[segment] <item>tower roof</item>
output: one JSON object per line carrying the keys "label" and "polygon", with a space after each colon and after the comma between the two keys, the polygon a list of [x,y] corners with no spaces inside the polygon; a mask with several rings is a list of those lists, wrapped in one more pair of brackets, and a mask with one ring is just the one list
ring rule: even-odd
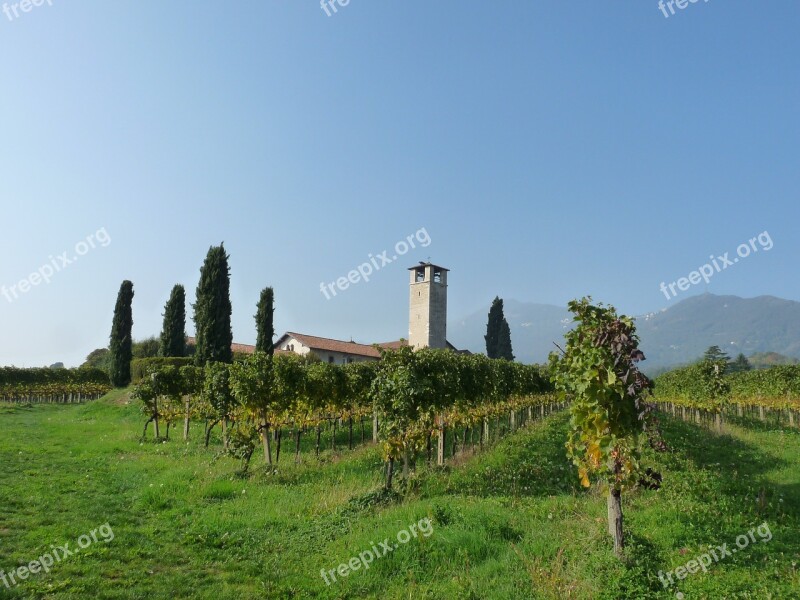
{"label": "tower roof", "polygon": [[432,266],[435,268],[440,269],[444,271],[448,271],[449,273],[449,269],[436,265],[428,261],[428,262],[423,261],[419,261],[419,263],[413,267],[409,267],[408,270],[413,270],[417,269],[421,267]]}

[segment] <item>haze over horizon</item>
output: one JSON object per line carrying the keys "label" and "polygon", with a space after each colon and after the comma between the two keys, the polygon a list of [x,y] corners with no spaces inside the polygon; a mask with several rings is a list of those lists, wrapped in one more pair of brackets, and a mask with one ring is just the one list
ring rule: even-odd
{"label": "haze over horizon", "polygon": [[[262,287],[275,287],[276,329],[367,342],[394,339],[408,331],[407,267],[428,259],[450,269],[449,321],[480,311],[495,297],[560,306],[586,294],[632,315],[657,311],[704,292],[750,298],[762,295],[800,301],[794,258],[800,254],[796,192],[800,183],[800,42],[796,34],[800,4],[761,6],[739,0],[699,3],[665,20],[655,2],[571,4],[351,3],[329,18],[316,2],[248,4],[222,10],[218,3],[148,5],[87,0],[79,5],[53,2],[11,21],[0,15],[0,41],[8,85],[0,100],[2,136],[0,189],[6,225],[1,241],[0,284],[12,297],[0,293],[0,366],[79,365],[92,349],[107,346],[115,297],[123,279],[134,281],[134,334],[137,340],[160,332],[162,310],[174,283],[182,283],[192,303],[201,265],[209,246],[223,242],[230,255],[234,339],[253,344],[255,306]],[[766,232],[774,246],[760,248],[668,300],[658,286],[681,279]],[[395,245],[424,229],[429,239],[328,300],[319,289],[380,254],[397,255]],[[19,284],[47,265],[58,265],[51,279],[20,293]]]}

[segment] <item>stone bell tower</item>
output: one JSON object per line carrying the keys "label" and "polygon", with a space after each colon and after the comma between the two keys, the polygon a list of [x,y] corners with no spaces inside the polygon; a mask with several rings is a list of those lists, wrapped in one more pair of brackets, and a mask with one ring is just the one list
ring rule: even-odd
{"label": "stone bell tower", "polygon": [[447,347],[446,332],[447,306],[447,279],[448,269],[433,264],[429,262],[420,264],[410,268],[409,338],[409,344],[414,350],[426,347],[443,349]]}

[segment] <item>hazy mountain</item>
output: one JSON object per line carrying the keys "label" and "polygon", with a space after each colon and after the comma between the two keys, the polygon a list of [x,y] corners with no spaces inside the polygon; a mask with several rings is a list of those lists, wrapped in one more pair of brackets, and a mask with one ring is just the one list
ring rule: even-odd
{"label": "hazy mountain", "polygon": [[[512,343],[516,360],[526,363],[545,362],[549,353],[555,349],[553,341],[563,346],[563,336],[572,321],[572,316],[566,308],[553,305],[518,302],[508,298],[504,303],[504,313],[511,329]],[[457,347],[475,352],[485,353],[485,336],[489,304],[486,309],[472,314],[462,319],[448,323],[447,339]]]}
{"label": "hazy mountain", "polygon": [[756,369],[766,369],[774,366],[785,365],[794,365],[800,363],[800,359],[786,356],[775,352],[769,352],[767,353],[758,353],[752,356],[748,357],[748,359],[752,367]]}
{"label": "hazy mountain", "polygon": [[[647,360],[643,365],[647,371],[687,363],[699,358],[710,345],[718,345],[733,357],[742,351],[747,357],[757,353],[774,352],[800,359],[800,303],[768,296],[745,299],[735,296],[717,296],[710,293],[684,299],[670,308],[637,317],[637,328]],[[571,323],[571,316],[564,307],[505,300],[505,314],[511,328],[513,348],[517,360],[524,362],[544,362],[554,347],[553,342],[562,345],[563,335]],[[488,309],[488,304],[487,309],[448,323],[448,339],[458,347],[478,352],[485,352],[484,338]]]}

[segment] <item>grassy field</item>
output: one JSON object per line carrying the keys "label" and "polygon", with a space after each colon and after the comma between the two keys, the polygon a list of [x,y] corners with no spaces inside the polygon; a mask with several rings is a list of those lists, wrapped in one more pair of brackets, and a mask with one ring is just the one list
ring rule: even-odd
{"label": "grassy field", "polygon": [[[563,451],[567,415],[554,415],[508,437],[480,454],[460,457],[445,469],[419,469],[404,500],[379,493],[382,473],[378,449],[371,445],[315,458],[306,446],[301,466],[293,465],[291,450],[285,449],[278,474],[267,474],[257,453],[250,477],[237,476],[238,463],[200,444],[201,427],[196,424],[192,442],[139,442],[143,420],[137,406],[126,404],[123,392],[86,405],[0,406],[0,568],[8,572],[67,542],[75,550],[79,537],[108,523],[115,537],[107,542],[102,539],[10,588],[0,583],[0,598],[410,598],[474,599],[551,598],[707,598],[800,598],[800,431],[755,423],[730,423],[721,437],[695,425],[665,418],[664,429],[671,453],[645,457],[664,474],[661,491],[637,491],[624,498],[628,546],[626,562],[615,559],[606,529],[604,497],[596,490],[582,491]],[[321,574],[402,531],[430,517],[431,535],[418,535],[370,564],[326,586]],[[766,522],[772,539],[765,543],[757,532],[748,546],[665,590],[657,572],[672,571],[715,546],[736,547],[735,539]]]}

